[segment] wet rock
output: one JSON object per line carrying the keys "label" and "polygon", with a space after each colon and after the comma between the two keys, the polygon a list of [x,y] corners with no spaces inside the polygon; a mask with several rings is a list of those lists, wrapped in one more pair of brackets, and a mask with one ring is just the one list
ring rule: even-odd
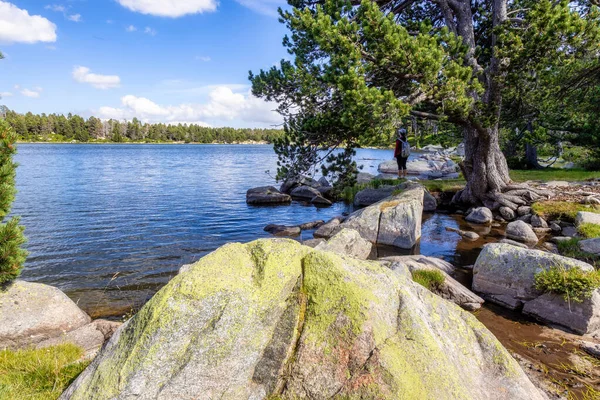
{"label": "wet rock", "polygon": [[579,244],[581,250],[587,253],[595,254],[596,255],[600,255],[600,238],[596,238],[592,239],[589,239],[580,241]]}
{"label": "wet rock", "polygon": [[537,228],[548,228],[548,224],[547,223],[544,219],[537,215],[533,215],[531,221],[531,223],[532,227]]}
{"label": "wet rock", "polygon": [[527,243],[538,243],[538,237],[530,226],[524,222],[517,220],[519,221],[514,221],[508,224],[505,234],[506,234],[507,238]]}
{"label": "wet rock", "polygon": [[318,228],[314,233],[314,238],[322,238],[327,239],[334,235],[338,231],[341,229],[340,226],[341,222],[346,218],[342,217],[335,217],[330,220]]}
{"label": "wet rock", "polygon": [[527,206],[520,206],[519,208],[518,206],[517,212],[518,216],[524,216],[532,213],[532,211],[531,207]]}
{"label": "wet rock", "polygon": [[358,260],[308,248],[292,241],[263,240],[246,244],[229,244],[203,258],[186,273],[176,276],[149,301],[128,323],[121,327],[92,363],[63,394],[61,399],[211,399],[324,398],[403,399],[538,400],[545,399],[509,353],[475,317],[413,282],[407,269],[399,267],[395,272],[375,262]]}
{"label": "wet rock", "polygon": [[425,190],[424,192],[423,207],[423,211],[426,212],[432,212],[436,211],[438,205],[437,202],[436,198],[429,193],[429,191]]}
{"label": "wet rock", "polygon": [[309,230],[316,229],[323,225],[325,222],[322,220],[315,220],[317,221],[313,221],[309,222],[299,225],[300,229],[304,231],[305,230]]}
{"label": "wet rock", "polygon": [[355,196],[354,201],[354,205],[358,207],[364,207],[369,206],[378,202],[392,195],[396,188],[392,186],[386,186],[375,189],[373,188],[369,188],[359,191]]}
{"label": "wet rock", "polygon": [[485,298],[513,309],[526,302],[535,299],[541,294],[535,287],[535,274],[551,267],[557,266],[567,269],[576,267],[586,271],[591,271],[595,269],[590,265],[581,261],[538,250],[524,249],[511,245],[495,243],[484,246],[478,258],[473,271],[473,290],[484,295]]}
{"label": "wet rock", "polygon": [[576,223],[578,226],[584,223],[596,224],[600,225],[600,214],[589,212],[578,212],[576,218]]}
{"label": "wet rock", "polygon": [[282,193],[272,186],[264,186],[262,187],[253,188],[248,190],[246,196],[246,200],[247,204],[256,205],[283,204],[289,203],[293,200],[289,195]]}
{"label": "wet rock", "polygon": [[60,290],[54,287],[42,284],[17,280],[0,292],[0,348],[21,348],[37,344],[46,340],[59,337],[85,326],[91,322],[91,318]]}
{"label": "wet rock", "polygon": [[433,292],[441,297],[454,303],[466,310],[473,311],[480,308],[485,301],[450,276],[447,272],[442,269],[437,268],[435,262],[430,262],[428,257],[402,256],[387,257],[385,260],[391,262],[390,268],[394,270],[401,266],[408,268],[411,273],[418,270],[439,270],[444,276],[444,283],[434,289]]}
{"label": "wet rock", "polygon": [[301,199],[310,200],[314,198],[316,196],[321,196],[321,193],[315,188],[308,186],[298,186],[291,191],[290,194],[293,198],[297,198]]}
{"label": "wet rock", "polygon": [[465,219],[469,222],[479,224],[490,224],[493,220],[493,215],[490,209],[483,207],[474,208]]}
{"label": "wet rock", "polygon": [[333,203],[329,200],[325,198],[320,195],[316,195],[318,196],[314,196],[311,200],[311,203],[315,205],[322,206],[331,206]]}
{"label": "wet rock", "polygon": [[511,245],[526,249],[530,248],[525,244],[509,239],[502,239],[497,242]]}
{"label": "wet rock", "polygon": [[582,350],[595,357],[600,359],[600,343],[586,342],[582,342],[580,346]]}
{"label": "wet rock", "polygon": [[548,294],[544,294],[533,300],[526,303],[523,308],[523,313],[530,316],[547,323],[559,325],[580,334],[592,334],[600,332],[600,290],[595,290],[590,298],[583,299],[581,303],[565,300],[562,295]]}
{"label": "wet rock", "polygon": [[283,225],[269,224],[263,230],[275,236],[280,237],[290,237],[297,236],[301,234],[301,228],[298,226],[287,226]]}
{"label": "wet rock", "polygon": [[424,190],[422,186],[417,184],[411,184],[406,190],[399,194],[383,200],[368,207],[352,213],[341,226],[343,227],[357,230],[361,236],[372,243],[383,244],[406,249],[412,248],[421,237],[421,224],[423,208],[423,196]]}
{"label": "wet rock", "polygon": [[328,251],[364,260],[368,258],[371,252],[372,247],[372,243],[362,238],[357,231],[350,229],[342,229],[327,241],[315,247],[318,250]]}
{"label": "wet rock", "polygon": [[511,221],[515,219],[516,218],[516,214],[515,211],[507,207],[500,207],[499,211],[502,217],[503,218],[508,221]]}
{"label": "wet rock", "polygon": [[465,231],[449,227],[446,227],[446,230],[450,232],[454,232],[458,234],[463,238],[474,241],[479,239],[480,237],[477,233],[468,231]]}

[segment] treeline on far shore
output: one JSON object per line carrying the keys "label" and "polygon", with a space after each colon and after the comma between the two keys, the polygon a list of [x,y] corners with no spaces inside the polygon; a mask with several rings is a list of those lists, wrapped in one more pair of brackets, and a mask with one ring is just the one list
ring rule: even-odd
{"label": "treeline on far shore", "polygon": [[102,120],[93,116],[86,119],[78,115],[46,114],[37,115],[32,113],[21,114],[8,110],[4,110],[4,117],[17,133],[19,141],[36,142],[112,142],[116,143],[137,142],[155,143],[164,142],[213,143],[272,142],[283,135],[283,130],[277,129],[254,129],[246,128],[240,129],[225,127],[219,128],[207,127],[194,124],[157,124],[144,123],[135,118],[131,121],[107,120]]}

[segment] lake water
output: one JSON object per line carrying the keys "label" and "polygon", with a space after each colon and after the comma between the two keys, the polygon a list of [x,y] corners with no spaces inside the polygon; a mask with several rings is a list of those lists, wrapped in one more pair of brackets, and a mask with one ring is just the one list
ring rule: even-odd
{"label": "lake water", "polygon": [[[20,144],[16,160],[20,165],[17,171],[18,194],[12,212],[21,216],[29,242],[27,246],[30,254],[22,275],[23,279],[51,284],[61,288],[83,308],[94,316],[116,315],[132,307],[138,306],[165,284],[181,265],[192,262],[228,242],[245,242],[262,237],[270,237],[262,228],[269,223],[296,224],[318,219],[326,220],[345,211],[347,207],[342,204],[321,208],[294,202],[291,206],[269,207],[252,207],[245,203],[246,189],[276,183],[265,171],[275,174],[277,160],[271,146],[264,145],[96,145]],[[375,172],[379,162],[392,158],[392,151],[361,149],[356,159],[365,166],[365,171]],[[303,240],[313,235],[305,232]]]}

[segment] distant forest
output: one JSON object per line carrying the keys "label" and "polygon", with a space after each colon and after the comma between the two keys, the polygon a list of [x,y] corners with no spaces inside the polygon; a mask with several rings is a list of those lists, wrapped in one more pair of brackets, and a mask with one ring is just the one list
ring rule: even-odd
{"label": "distant forest", "polygon": [[117,143],[134,142],[158,143],[164,142],[209,143],[236,143],[253,141],[270,143],[283,135],[283,130],[275,129],[238,129],[226,127],[222,128],[206,127],[194,124],[180,124],[176,125],[144,123],[135,118],[131,121],[102,120],[93,116],[87,119],[77,115],[47,114],[38,115],[30,113],[21,114],[5,109],[3,113],[7,122],[12,126],[18,135],[20,141],[43,142],[113,142]]}

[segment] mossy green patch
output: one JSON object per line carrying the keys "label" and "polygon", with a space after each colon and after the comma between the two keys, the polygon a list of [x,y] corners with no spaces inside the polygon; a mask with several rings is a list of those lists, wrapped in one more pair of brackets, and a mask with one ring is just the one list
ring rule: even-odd
{"label": "mossy green patch", "polygon": [[560,220],[574,222],[578,212],[582,211],[587,212],[600,213],[600,207],[589,205],[584,205],[572,202],[560,201],[546,201],[533,204],[532,208],[533,212],[547,220]]}
{"label": "mossy green patch", "polygon": [[84,354],[83,349],[71,344],[66,344],[42,349],[31,349],[14,351],[8,350],[0,350],[0,398],[9,400],[50,400],[58,398],[62,392],[87,366],[89,362],[81,360]]}
{"label": "mossy green patch", "polygon": [[591,223],[583,223],[578,226],[578,230],[579,234],[586,238],[600,238],[600,225]]}
{"label": "mossy green patch", "polygon": [[553,293],[562,295],[565,301],[570,302],[581,302],[586,298],[590,298],[594,290],[600,288],[600,271],[584,271],[578,268],[572,268],[568,269],[557,267],[553,267],[535,274],[535,281],[536,289],[546,293]]}
{"label": "mossy green patch", "polygon": [[433,290],[441,286],[445,281],[445,277],[442,272],[438,270],[415,270],[411,272],[413,280],[428,289]]}

